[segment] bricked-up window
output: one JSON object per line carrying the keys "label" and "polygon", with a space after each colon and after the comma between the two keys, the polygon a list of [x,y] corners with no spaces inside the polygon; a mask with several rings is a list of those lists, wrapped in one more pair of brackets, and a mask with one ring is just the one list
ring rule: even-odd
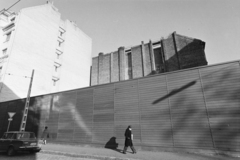
{"label": "bricked-up window", "polygon": [[54,80],[53,78],[53,86],[56,86],[57,80]]}
{"label": "bricked-up window", "polygon": [[59,27],[59,36],[63,36],[66,31],[61,27]]}
{"label": "bricked-up window", "polygon": [[14,22],[15,21],[15,17],[11,19],[11,22]]}
{"label": "bricked-up window", "polygon": [[11,36],[11,32],[10,32],[6,34],[6,38],[5,42],[9,41]]}
{"label": "bricked-up window", "polygon": [[61,55],[63,52],[57,49],[56,50],[55,54],[56,52],[56,59],[60,59]]}
{"label": "bricked-up window", "polygon": [[56,58],[59,59],[60,59],[60,55],[58,54],[56,54]]}
{"label": "bricked-up window", "polygon": [[6,55],[7,51],[7,49],[3,49],[5,50],[2,50],[3,55]]}
{"label": "bricked-up window", "polygon": [[59,78],[55,77],[52,78],[53,86],[56,86],[58,81],[59,81]]}
{"label": "bricked-up window", "polygon": [[62,46],[62,42],[60,41],[58,41],[58,46],[61,47]]}
{"label": "bricked-up window", "polygon": [[60,30],[59,33],[60,36],[63,36],[64,32]]}
{"label": "bricked-up window", "polygon": [[127,55],[127,60],[128,74],[128,79],[132,79],[132,56],[131,52],[128,52]]}

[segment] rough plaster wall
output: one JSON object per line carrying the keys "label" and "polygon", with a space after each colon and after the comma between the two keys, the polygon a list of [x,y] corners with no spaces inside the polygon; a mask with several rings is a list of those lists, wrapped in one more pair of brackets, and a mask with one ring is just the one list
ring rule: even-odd
{"label": "rough plaster wall", "polygon": [[148,44],[144,44],[143,47],[144,59],[145,57],[144,62],[144,68],[145,66],[144,71],[144,76],[146,76],[150,74],[152,70],[151,69],[151,61],[149,49]]}
{"label": "rough plaster wall", "polygon": [[142,60],[141,50],[141,46],[139,46],[131,48],[132,56],[132,68],[133,78],[143,77],[143,73]]}
{"label": "rough plaster wall", "polygon": [[[6,72],[10,73],[14,75],[20,75],[19,77],[13,76],[6,76],[4,80],[4,84],[6,88],[4,95],[9,95],[0,101],[4,101],[14,99],[16,94],[20,99],[26,97],[27,95],[30,79],[28,78],[21,77],[21,75],[30,77],[33,68],[35,71],[32,89],[31,96],[49,93],[51,88],[52,82],[52,74],[55,49],[57,39],[58,31],[58,24],[60,20],[60,14],[54,11],[50,5],[41,5],[43,6],[29,7],[31,8],[22,9],[20,13],[17,21],[15,35],[11,37],[12,41],[12,45],[8,49],[9,57],[9,61]],[[8,93],[7,90],[15,94],[13,95]]]}
{"label": "rough plaster wall", "polygon": [[90,74],[91,55],[92,41],[88,36],[71,22],[68,19],[66,22],[66,32],[64,44],[63,48],[63,52],[62,67],[61,71],[59,91],[68,90],[72,89],[85,87],[89,86]]}

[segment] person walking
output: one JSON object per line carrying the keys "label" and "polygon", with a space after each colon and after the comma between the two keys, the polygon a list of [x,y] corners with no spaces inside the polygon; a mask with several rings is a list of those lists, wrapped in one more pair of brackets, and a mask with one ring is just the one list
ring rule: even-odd
{"label": "person walking", "polygon": [[45,128],[42,134],[43,144],[46,144],[48,142],[46,140],[49,135],[48,131],[48,127],[46,125]]}
{"label": "person walking", "polygon": [[126,152],[129,145],[132,151],[134,155],[135,153],[136,155],[136,151],[133,145],[133,141],[132,143],[133,139],[133,135],[132,132],[131,125],[129,125],[125,132],[125,145],[123,150],[123,154],[126,154]]}

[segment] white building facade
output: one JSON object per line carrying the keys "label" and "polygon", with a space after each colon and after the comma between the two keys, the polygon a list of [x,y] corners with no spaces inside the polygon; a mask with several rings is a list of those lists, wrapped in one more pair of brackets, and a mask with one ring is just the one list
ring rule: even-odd
{"label": "white building facade", "polygon": [[62,20],[61,15],[51,2],[43,5],[23,9],[17,14],[3,10],[0,16],[0,88],[0,102],[23,98],[27,96],[32,70],[35,70],[34,74],[31,95],[33,96],[75,89],[89,86],[91,58],[92,41],[91,38],[78,28],[74,22],[67,20]]}

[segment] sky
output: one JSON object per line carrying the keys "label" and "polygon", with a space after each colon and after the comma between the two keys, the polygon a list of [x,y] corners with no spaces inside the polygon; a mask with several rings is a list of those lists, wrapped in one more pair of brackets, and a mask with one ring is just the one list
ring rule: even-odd
{"label": "sky", "polygon": [[[209,65],[231,61],[240,60],[240,0],[51,0],[60,13],[61,13],[62,19],[68,19],[76,22],[77,26],[92,39],[92,56],[95,57],[101,52],[105,54],[115,51],[121,46],[129,47],[141,44],[141,40],[147,43],[151,39],[152,41],[159,40],[163,37],[167,37],[176,30],[177,34],[200,39],[206,43],[205,50],[207,60]],[[14,6],[10,10],[17,12],[24,8],[45,4],[47,0],[21,0]],[[0,10],[7,8],[19,0],[0,0]]]}

